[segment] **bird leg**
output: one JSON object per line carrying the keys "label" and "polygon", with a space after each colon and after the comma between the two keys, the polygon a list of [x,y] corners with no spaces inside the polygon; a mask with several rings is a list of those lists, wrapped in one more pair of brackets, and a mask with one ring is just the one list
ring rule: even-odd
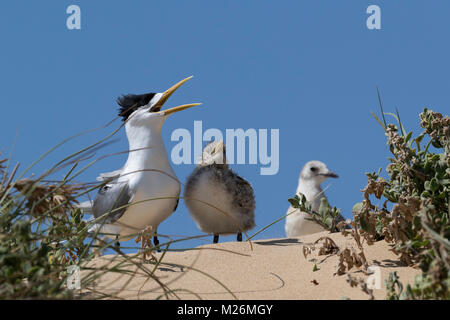
{"label": "bird leg", "polygon": [[115,249],[118,250],[120,249],[120,243],[118,239],[118,235],[116,235]]}
{"label": "bird leg", "polygon": [[159,243],[160,243],[158,239],[157,235],[154,235],[153,240],[154,245],[159,253],[160,251],[161,253],[161,248],[159,247]]}
{"label": "bird leg", "polygon": [[242,242],[242,234],[240,231],[237,235],[237,240],[238,242]]}
{"label": "bird leg", "polygon": [[219,239],[219,235],[217,235],[215,234],[213,239],[213,243],[218,243]]}

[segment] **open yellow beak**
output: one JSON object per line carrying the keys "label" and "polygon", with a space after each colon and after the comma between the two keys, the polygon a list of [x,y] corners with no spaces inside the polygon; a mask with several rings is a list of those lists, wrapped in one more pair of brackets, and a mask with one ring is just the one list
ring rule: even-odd
{"label": "open yellow beak", "polygon": [[[161,108],[171,95],[180,87],[186,82],[192,78],[193,78],[193,75],[182,80],[171,87],[165,91],[160,99],[156,104],[152,106],[152,110],[153,109]],[[196,106],[200,105],[202,103],[195,103],[191,104],[186,104],[175,107],[165,110],[161,110],[160,112],[166,114],[164,115],[169,115],[173,113],[187,109]]]}
{"label": "open yellow beak", "polygon": [[166,110],[165,110],[160,111],[166,115],[169,115],[176,112],[180,111],[196,106],[201,105],[201,103],[195,103],[191,104],[186,104],[174,107]]}

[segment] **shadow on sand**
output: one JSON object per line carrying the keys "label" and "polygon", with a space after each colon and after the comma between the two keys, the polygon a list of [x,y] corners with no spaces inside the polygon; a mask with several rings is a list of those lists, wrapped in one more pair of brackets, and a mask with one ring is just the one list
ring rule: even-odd
{"label": "shadow on sand", "polygon": [[266,241],[262,240],[254,242],[255,244],[262,245],[269,245],[286,246],[291,245],[302,244],[302,242],[295,238],[288,238],[286,239],[278,239]]}

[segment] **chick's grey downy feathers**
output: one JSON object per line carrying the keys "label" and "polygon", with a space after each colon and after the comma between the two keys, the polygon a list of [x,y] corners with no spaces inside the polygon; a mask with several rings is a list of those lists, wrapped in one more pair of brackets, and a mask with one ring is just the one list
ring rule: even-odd
{"label": "chick's grey downy feathers", "polygon": [[201,230],[206,233],[216,235],[238,233],[238,239],[241,232],[249,230],[255,226],[255,202],[253,189],[249,183],[238,175],[226,164],[225,147],[222,141],[215,141],[207,145],[204,149],[198,165],[187,179],[184,193],[185,201],[191,216]]}
{"label": "chick's grey downy feathers", "polygon": [[253,190],[250,184],[245,180],[240,177],[225,165],[213,165],[197,167],[188,178],[185,189],[185,193],[186,203],[192,217],[202,231],[212,234],[231,234],[249,230],[255,226],[254,217],[255,203]]}

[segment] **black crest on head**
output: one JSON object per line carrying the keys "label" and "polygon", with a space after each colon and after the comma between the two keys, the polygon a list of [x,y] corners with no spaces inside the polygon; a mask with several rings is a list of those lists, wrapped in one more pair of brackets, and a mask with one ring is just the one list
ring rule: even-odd
{"label": "black crest on head", "polygon": [[138,95],[134,94],[123,95],[117,98],[117,102],[120,107],[119,110],[119,116],[122,116],[122,121],[126,121],[131,114],[139,108],[143,106],[148,104],[155,95],[155,93],[148,93],[146,94],[142,94]]}

